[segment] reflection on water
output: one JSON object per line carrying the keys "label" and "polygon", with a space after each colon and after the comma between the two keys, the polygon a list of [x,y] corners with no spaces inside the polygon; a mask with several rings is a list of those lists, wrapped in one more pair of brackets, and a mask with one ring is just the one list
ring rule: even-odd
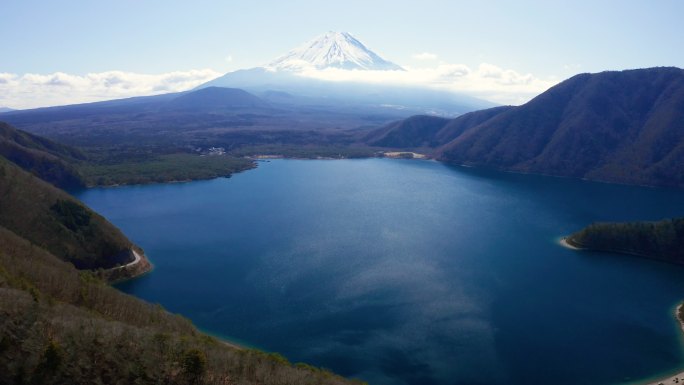
{"label": "reflection on water", "polygon": [[151,275],[120,285],[121,289],[190,317],[202,329],[270,351],[279,351],[294,361],[304,361],[378,384],[535,383],[552,378],[556,384],[612,384],[676,368],[683,359],[671,306],[684,297],[683,268],[624,256],[577,252],[557,246],[557,238],[596,220],[652,220],[684,214],[684,195],[677,191],[591,183],[566,179],[480,171],[446,166],[435,162],[371,159],[331,161],[275,160],[228,179],[168,185],[138,186],[84,191],[79,197],[114,222],[149,254],[156,267]]}

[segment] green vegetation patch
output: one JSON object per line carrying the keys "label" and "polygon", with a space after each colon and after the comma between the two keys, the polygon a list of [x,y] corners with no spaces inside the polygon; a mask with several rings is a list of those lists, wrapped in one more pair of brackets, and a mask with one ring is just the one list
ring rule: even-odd
{"label": "green vegetation patch", "polygon": [[259,155],[281,156],[285,158],[318,159],[317,158],[335,159],[356,158],[363,158],[374,157],[379,149],[365,146],[319,145],[301,145],[297,146],[291,145],[260,145],[258,146],[244,146],[231,151],[232,155],[243,157],[251,157]]}
{"label": "green vegetation patch", "polygon": [[28,173],[0,156],[0,167],[3,171],[0,175],[0,225],[8,229],[66,261],[70,262],[79,268],[87,269],[108,268],[128,262],[132,259],[129,251],[132,244],[115,226],[60,189]]}
{"label": "green vegetation patch", "polygon": [[102,162],[91,162],[81,165],[80,170],[89,186],[105,186],[131,184],[140,184],[159,183],[205,179],[210,179],[218,177],[229,176],[234,173],[246,170],[255,167],[251,160],[224,155],[200,155],[188,153],[177,153],[175,154],[164,154],[129,160],[119,159],[116,163]]}
{"label": "green vegetation patch", "polygon": [[73,231],[78,231],[88,227],[91,221],[91,213],[82,206],[70,200],[59,200],[49,208],[54,212],[61,224]]}
{"label": "green vegetation patch", "polygon": [[684,218],[677,218],[654,222],[606,223],[594,223],[567,238],[569,243],[579,247],[603,251],[631,254],[677,263],[684,263]]}

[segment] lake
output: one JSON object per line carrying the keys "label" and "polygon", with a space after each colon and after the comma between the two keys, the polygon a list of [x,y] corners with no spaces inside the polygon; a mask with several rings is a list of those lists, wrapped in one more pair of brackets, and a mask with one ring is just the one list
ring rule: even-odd
{"label": "lake", "polygon": [[224,179],[172,184],[90,189],[77,196],[114,223],[146,251],[156,269],[149,275],[118,285],[119,289],[187,316],[203,331],[252,347],[281,353],[294,362],[303,361],[376,384],[534,384],[553,380],[555,384],[604,384],[623,383],[669,372],[683,367],[684,355],[681,332],[673,316],[674,306],[684,298],[684,268],[634,257],[570,250],[559,246],[558,239],[594,221],[654,220],[684,215],[684,195],[681,191],[596,183],[560,178],[504,173],[449,166],[432,161],[367,159],[359,160],[275,160],[259,163],[259,168]]}

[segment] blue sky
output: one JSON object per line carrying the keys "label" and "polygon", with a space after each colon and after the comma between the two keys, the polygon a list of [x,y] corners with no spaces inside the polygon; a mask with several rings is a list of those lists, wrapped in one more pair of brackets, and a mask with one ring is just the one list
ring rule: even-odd
{"label": "blue sky", "polygon": [[[474,69],[484,63],[551,82],[562,80],[576,73],[656,66],[684,66],[684,25],[680,20],[684,12],[684,2],[672,0],[650,1],[429,1],[283,1],[130,1],[69,1],[2,0],[2,59],[0,73],[15,75],[60,73],[76,75],[117,71],[125,73],[161,75],[176,72],[212,70],[201,76],[257,66],[328,30],[347,31],[384,57],[403,66],[422,67],[442,63],[461,64]],[[421,53],[434,54],[427,60],[415,59]],[[0,105],[13,101],[0,98]]]}

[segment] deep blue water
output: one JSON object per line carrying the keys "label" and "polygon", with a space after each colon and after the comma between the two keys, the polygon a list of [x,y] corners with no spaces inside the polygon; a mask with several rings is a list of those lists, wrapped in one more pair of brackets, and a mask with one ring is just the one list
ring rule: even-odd
{"label": "deep blue water", "polygon": [[552,378],[556,384],[610,384],[634,380],[681,368],[684,358],[679,329],[672,315],[673,306],[684,297],[684,268],[627,256],[573,251],[558,246],[557,239],[593,221],[653,220],[684,215],[684,194],[680,191],[605,184],[558,178],[480,171],[425,161],[368,159],[327,161],[276,160],[259,164],[259,168],[224,179],[178,184],[92,189],[79,194],[81,199],[121,228],[133,241],[142,246],[155,265],[153,273],[118,286],[125,291],[189,317],[205,331],[269,351],[279,351],[293,361],[304,361],[377,384],[536,384]]}

